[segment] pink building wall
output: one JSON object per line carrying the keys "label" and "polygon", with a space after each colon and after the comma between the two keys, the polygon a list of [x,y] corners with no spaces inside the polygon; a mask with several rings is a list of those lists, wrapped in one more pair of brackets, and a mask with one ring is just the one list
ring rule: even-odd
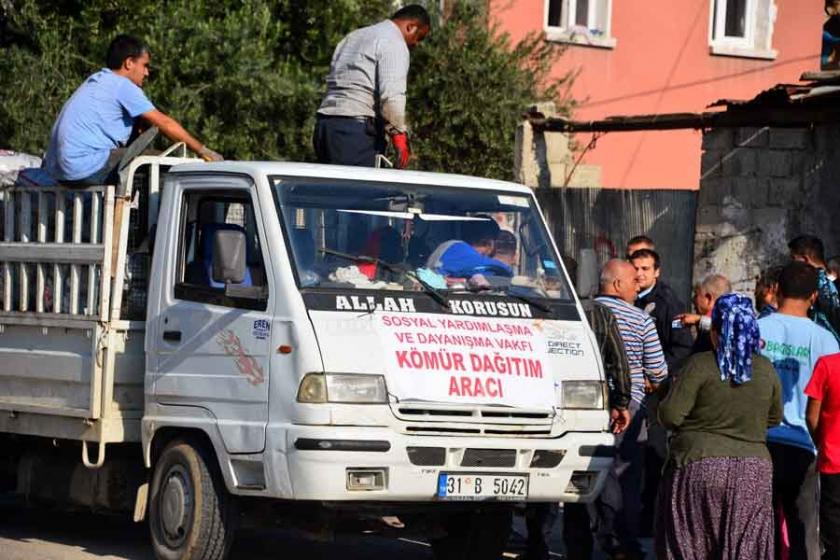
{"label": "pink building wall", "polygon": [[[569,44],[556,69],[557,76],[573,68],[580,71],[571,93],[580,103],[573,116],[577,120],[601,119],[608,116],[678,112],[699,112],[718,99],[748,99],[777,83],[796,83],[802,72],[819,69],[820,36],[823,21],[822,2],[805,2],[801,0],[774,0],[778,10],[771,44],[778,54],[775,61],[712,55],[709,48],[710,1],[638,0],[612,0],[611,34],[618,43],[611,49]],[[595,148],[585,156],[583,162],[601,166],[603,187],[698,189],[700,170],[701,135],[699,131],[610,132],[599,139]],[[545,0],[490,0],[491,16],[515,41],[544,27]],[[585,146],[591,138],[591,134],[578,134],[577,141]]]}

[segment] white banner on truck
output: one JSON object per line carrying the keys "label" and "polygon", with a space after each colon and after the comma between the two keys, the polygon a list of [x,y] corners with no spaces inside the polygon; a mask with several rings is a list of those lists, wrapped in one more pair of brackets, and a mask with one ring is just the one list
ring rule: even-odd
{"label": "white banner on truck", "polygon": [[534,408],[552,408],[555,404],[555,379],[548,366],[547,342],[540,329],[528,321],[491,318],[442,316],[438,314],[417,314],[377,312],[374,319],[375,328],[384,346],[389,391],[402,399],[415,399],[438,402],[492,404]]}

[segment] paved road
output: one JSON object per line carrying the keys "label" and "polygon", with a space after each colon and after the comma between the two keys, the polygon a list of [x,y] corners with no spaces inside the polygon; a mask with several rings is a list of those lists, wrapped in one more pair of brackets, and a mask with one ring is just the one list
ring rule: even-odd
{"label": "paved road", "polygon": [[[28,508],[9,498],[0,496],[0,557],[4,560],[155,560],[149,544],[148,527],[144,524],[135,524],[127,518],[83,513],[70,513]],[[238,536],[231,555],[232,559],[265,560],[281,558],[315,560],[341,559],[348,560],[432,560],[431,551],[426,543],[381,537],[374,535],[343,535],[328,543],[314,542],[295,532],[279,530],[242,530]],[[552,558],[562,559],[561,531],[558,526],[554,532]],[[504,558],[517,558],[517,546],[512,543]],[[516,518],[513,529],[524,534],[524,528],[521,518]]]}
{"label": "paved road", "polygon": [[[149,544],[148,527],[144,524],[136,524],[124,517],[52,511],[25,507],[16,501],[0,496],[0,559],[10,560],[155,560]],[[231,554],[232,559],[264,560],[280,558],[319,560],[340,558],[344,560],[369,560],[398,558],[402,560],[432,560],[429,546],[422,542],[401,540],[370,535],[341,535],[333,542],[325,543],[312,541],[293,531],[275,530],[241,530]]]}
{"label": "paved road", "polygon": [[[61,513],[7,506],[0,506],[0,559],[13,560],[155,560],[149,544],[148,530],[146,524],[135,524],[126,518],[74,513]],[[230,557],[254,560],[285,558],[304,558],[308,560],[323,560],[337,558],[344,560],[382,559],[419,560],[431,560],[431,555],[428,546],[373,536],[343,536],[330,543],[320,543],[307,540],[292,532],[274,530],[258,531],[243,530],[239,536]]]}
{"label": "paved road", "polygon": [[[29,508],[5,496],[0,496],[0,559],[10,560],[155,560],[149,542],[148,528],[146,524],[136,524],[126,517],[62,512]],[[311,541],[294,532],[277,530],[241,530],[231,555],[233,559],[263,560],[282,558],[316,560],[340,558],[344,560],[370,560],[374,559],[427,560],[432,559],[429,547],[423,544],[375,536],[339,536],[335,542],[325,543]]]}

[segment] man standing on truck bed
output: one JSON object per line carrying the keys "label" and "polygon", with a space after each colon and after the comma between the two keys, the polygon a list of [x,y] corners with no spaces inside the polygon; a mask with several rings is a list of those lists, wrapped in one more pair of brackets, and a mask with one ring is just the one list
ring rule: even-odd
{"label": "man standing on truck bed", "polygon": [[138,118],[142,118],[149,124],[156,127],[172,141],[180,141],[207,161],[221,161],[222,156],[203,145],[191,135],[175,120],[155,108],[141,89],[149,73],[150,53],[148,48],[140,39],[126,35],[119,35],[112,40],[107,52],[106,67],[88,77],[65,104],[54,125],[44,164],[48,173],[58,181],[93,185],[112,182],[126,143]]}
{"label": "man standing on truck bed", "polygon": [[377,156],[385,152],[387,132],[397,154],[396,167],[407,168],[410,156],[405,119],[406,85],[410,61],[409,50],[421,42],[430,31],[430,18],[426,9],[418,5],[409,5],[400,9],[388,20],[351,32],[336,46],[327,80],[327,92],[318,110],[313,142],[318,162],[325,163],[374,167]]}

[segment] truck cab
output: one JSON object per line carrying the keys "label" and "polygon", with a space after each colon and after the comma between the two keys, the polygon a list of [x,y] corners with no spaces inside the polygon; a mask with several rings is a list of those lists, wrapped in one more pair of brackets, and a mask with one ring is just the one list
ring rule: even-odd
{"label": "truck cab", "polygon": [[[236,163],[178,165],[170,170],[163,191],[152,266],[146,340],[146,402],[142,433],[147,464],[151,468],[157,434],[199,427],[211,444],[227,489],[234,494],[307,501],[380,503],[381,513],[398,513],[400,503],[586,501],[598,492],[612,455],[603,377],[597,350],[532,193],[525,187],[496,181],[439,174],[300,164]],[[478,253],[464,240],[477,223],[511,233],[516,243],[507,263]],[[158,490],[165,493],[178,469],[158,481]],[[454,250],[446,273],[435,258]]]}

